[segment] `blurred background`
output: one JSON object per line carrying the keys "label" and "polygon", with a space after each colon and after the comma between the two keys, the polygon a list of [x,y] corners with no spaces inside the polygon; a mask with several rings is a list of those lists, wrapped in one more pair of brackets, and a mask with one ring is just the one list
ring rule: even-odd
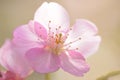
{"label": "blurred background", "polygon": [[[11,38],[12,38],[12,33],[15,28],[23,24],[25,24],[29,22],[29,20],[33,19],[34,14],[36,10],[44,1],[48,1],[48,2],[52,1],[57,2],[63,6],[68,12],[70,16],[71,22],[71,26],[75,21],[76,19],[80,18],[84,18],[89,20],[95,23],[97,26],[99,30],[99,33],[97,34],[101,35],[102,39],[102,41],[99,50],[93,55],[88,58],[87,61],[91,66],[91,68],[89,72],[83,77],[76,77],[65,72],[61,70],[58,71],[51,74],[51,80],[95,80],[99,77],[108,73],[112,71],[115,71],[120,70],[120,0],[0,0],[0,46],[2,46],[2,45],[6,39]],[[26,80],[44,80],[45,76],[44,74],[40,74],[34,73]],[[111,77],[109,80],[120,80],[120,75],[116,75],[118,76]]]}

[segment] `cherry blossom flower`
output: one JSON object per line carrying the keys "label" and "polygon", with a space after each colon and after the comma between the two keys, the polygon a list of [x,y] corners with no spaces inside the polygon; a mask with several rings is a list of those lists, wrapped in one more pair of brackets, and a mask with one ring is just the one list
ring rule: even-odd
{"label": "cherry blossom flower", "polygon": [[[24,56],[25,51],[26,50],[21,48],[23,47],[19,48],[21,47],[18,48],[11,40],[6,40],[4,44],[0,49],[0,64],[6,69],[8,70],[6,71],[9,71],[4,74],[6,78],[7,75],[7,78],[11,76],[12,75],[17,75],[13,78],[17,78],[15,77],[18,76],[22,78],[24,78],[28,76],[32,71],[32,69],[28,63]],[[3,79],[6,80],[20,80],[18,79]],[[12,74],[9,74],[10,73]]]}
{"label": "cherry blossom flower", "polygon": [[8,71],[4,72],[0,72],[0,80],[24,80],[24,79],[20,77],[20,76],[15,74],[15,73]]}
{"label": "cherry blossom flower", "polygon": [[86,62],[85,58],[90,55],[96,52],[99,46],[101,40],[100,36],[97,36],[97,28],[93,23],[89,21],[84,19],[80,19],[76,20],[75,24],[71,27],[70,26],[68,13],[66,11],[62,6],[58,4],[53,2],[49,3],[45,2],[45,4],[44,2],[40,8],[39,7],[35,14],[34,20],[25,25],[23,25],[17,28],[14,32],[14,38],[13,40],[16,45],[21,46],[24,48],[27,48],[26,57],[28,60],[31,66],[36,72],[43,73],[47,73],[56,71],[60,68],[67,72],[77,76],[83,76],[84,74],[85,73],[89,71],[89,67],[87,63]]}

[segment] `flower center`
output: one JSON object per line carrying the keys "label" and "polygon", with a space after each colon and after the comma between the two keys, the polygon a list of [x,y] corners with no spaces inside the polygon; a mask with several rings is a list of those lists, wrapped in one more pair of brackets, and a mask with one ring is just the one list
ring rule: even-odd
{"label": "flower center", "polygon": [[[81,37],[78,38],[73,41],[69,42],[65,44],[64,43],[66,39],[67,39],[69,35],[68,33],[71,29],[72,31],[72,28],[68,29],[68,31],[66,32],[62,32],[61,30],[61,26],[56,26],[56,29],[52,29],[55,27],[52,28],[50,25],[51,21],[49,21],[48,28],[48,37],[47,37],[45,49],[46,49],[51,52],[58,55],[64,51],[65,50],[70,50],[71,45],[76,42],[81,40]],[[75,49],[76,50],[78,50],[77,46]]]}
{"label": "flower center", "polygon": [[50,25],[51,21],[49,21],[48,28],[49,29],[48,32],[48,36],[46,42],[47,43],[45,48],[49,51],[51,51],[53,53],[58,55],[59,54],[63,51],[63,45],[65,40],[63,34],[60,30],[61,30],[61,26],[56,26],[57,28],[53,30],[51,26],[50,28]]}
{"label": "flower center", "polygon": [[60,54],[63,50],[63,44],[64,42],[63,37],[61,33],[57,34],[49,36],[48,35],[47,44],[47,49],[53,53],[56,54]]}
{"label": "flower center", "polygon": [[62,43],[62,34],[60,33],[61,34],[56,34],[55,40],[56,44],[58,44]]}

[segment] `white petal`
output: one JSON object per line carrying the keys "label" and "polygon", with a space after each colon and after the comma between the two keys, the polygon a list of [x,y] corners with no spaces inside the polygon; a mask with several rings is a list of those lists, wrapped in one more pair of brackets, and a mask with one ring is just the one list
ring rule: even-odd
{"label": "white petal", "polygon": [[97,27],[91,22],[87,20],[82,19],[78,19],[80,20],[77,20],[74,26],[73,26],[71,31],[69,31],[69,35],[65,42],[65,45],[68,45],[64,48],[68,48],[66,47],[70,46],[69,49],[72,50],[78,49],[80,52],[81,53],[85,56],[85,57],[94,53],[98,48],[101,40],[100,36],[96,36],[96,35],[98,31],[97,32]]}
{"label": "white petal", "polygon": [[91,36],[96,35],[98,31],[97,32],[97,27],[95,26],[96,25],[91,22],[87,20],[83,19],[79,19],[75,21],[77,22],[73,25],[72,30],[69,31],[69,35],[66,41],[66,42],[70,42],[76,40],[74,39],[83,38],[89,36]]}
{"label": "white petal", "polygon": [[35,13],[34,20],[40,22],[40,24],[44,25],[46,28],[47,30],[48,28],[49,20],[51,22],[49,26],[50,27],[53,29],[55,29],[59,27],[60,26],[61,26],[61,30],[66,30],[69,26],[69,18],[68,14],[64,8],[60,5],[54,2],[49,2],[51,3],[44,2],[41,7],[39,7]]}
{"label": "white petal", "polygon": [[82,40],[77,41],[70,45],[72,46],[68,49],[72,50],[77,48],[78,51],[85,57],[87,57],[93,54],[97,51],[101,41],[101,37],[99,36],[91,36],[89,37],[80,39]]}

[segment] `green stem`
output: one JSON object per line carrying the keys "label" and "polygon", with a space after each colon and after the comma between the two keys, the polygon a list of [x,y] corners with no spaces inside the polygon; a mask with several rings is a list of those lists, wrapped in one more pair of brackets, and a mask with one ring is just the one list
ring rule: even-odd
{"label": "green stem", "polygon": [[46,79],[44,80],[51,80],[50,75],[50,73],[47,73],[45,77]]}
{"label": "green stem", "polygon": [[96,79],[97,80],[108,80],[109,78],[120,74],[120,71],[113,71],[109,73]]}

